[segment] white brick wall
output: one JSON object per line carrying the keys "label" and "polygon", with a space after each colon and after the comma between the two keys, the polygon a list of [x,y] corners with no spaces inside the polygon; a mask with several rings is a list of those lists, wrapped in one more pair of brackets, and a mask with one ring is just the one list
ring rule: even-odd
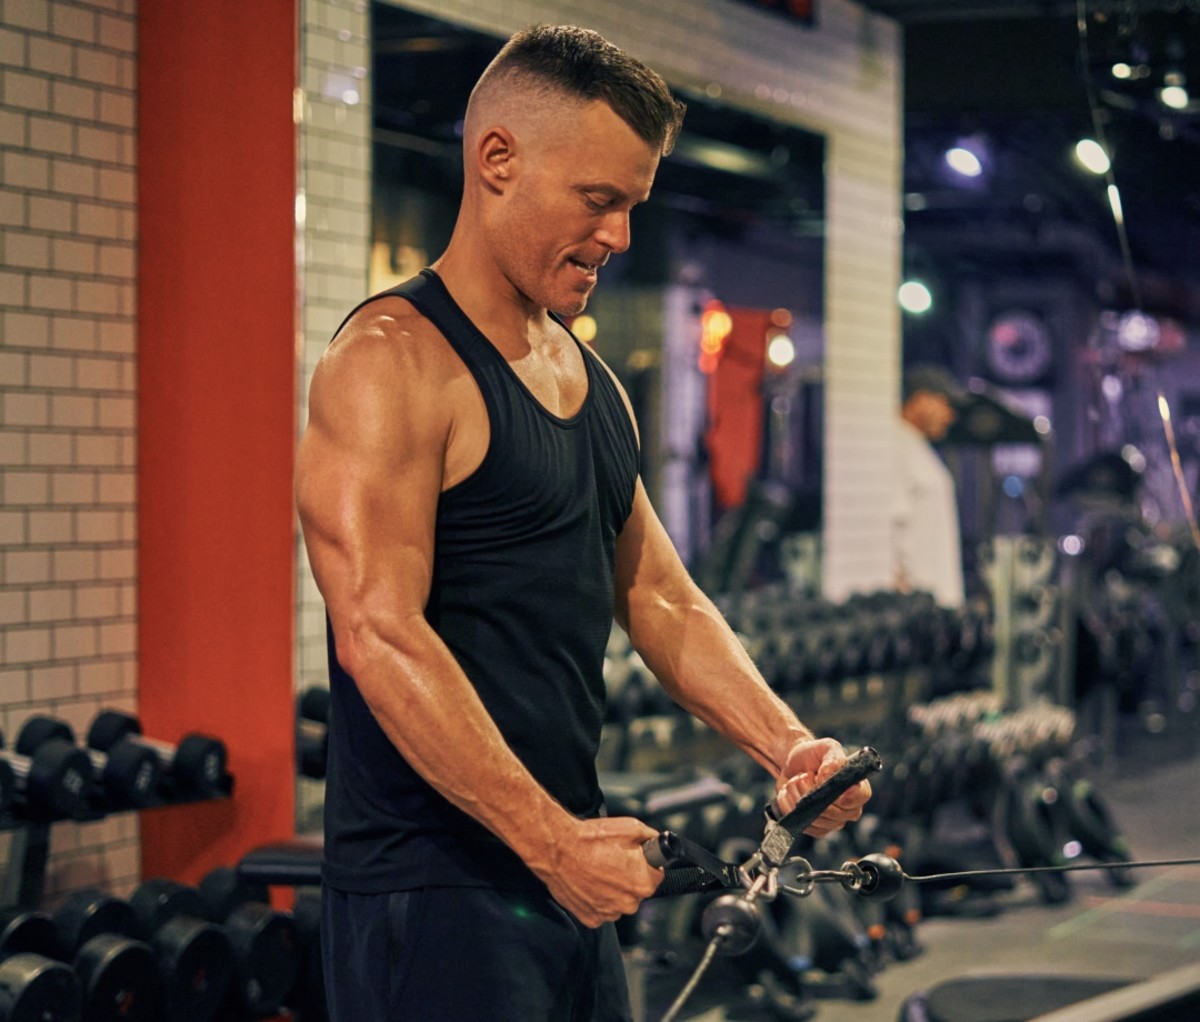
{"label": "white brick wall", "polygon": [[[136,688],[135,436],[135,0],[0,0],[0,724],[10,746],[28,716],[41,712],[64,718],[81,736],[101,706],[133,707]],[[49,898],[83,884],[101,882],[122,893],[136,882],[139,870],[137,816],[125,813],[96,824],[53,826],[46,892]]]}
{"label": "white brick wall", "polygon": [[[363,0],[301,0],[300,91],[298,98],[300,157],[298,189],[304,218],[299,237],[301,242],[299,346],[303,353],[298,400],[298,425],[302,429],[307,419],[307,394],[313,368],[345,314],[368,293],[371,189],[370,88],[367,76],[370,65],[369,8]],[[324,606],[311,575],[303,542],[297,527],[296,688],[327,682]],[[324,785],[300,778],[297,787],[297,816],[300,829],[318,827]]]}

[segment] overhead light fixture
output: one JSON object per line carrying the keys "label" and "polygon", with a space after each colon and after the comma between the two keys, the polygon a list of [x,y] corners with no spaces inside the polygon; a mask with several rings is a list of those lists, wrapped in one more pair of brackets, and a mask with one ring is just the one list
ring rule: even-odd
{"label": "overhead light fixture", "polygon": [[1121,80],[1127,80],[1133,77],[1133,69],[1128,63],[1122,62],[1117,62],[1112,65],[1111,70],[1112,77]]}
{"label": "overhead light fixture", "polygon": [[1102,146],[1093,139],[1085,138],[1075,144],[1074,153],[1077,160],[1084,168],[1096,175],[1102,175],[1107,173],[1111,165],[1109,157]]}
{"label": "overhead light fixture", "polygon": [[1175,110],[1185,110],[1191,100],[1187,89],[1184,75],[1178,71],[1168,71],[1164,76],[1164,85],[1159,94],[1160,101],[1166,106]]}
{"label": "overhead light fixture", "polygon": [[982,164],[978,156],[970,150],[959,145],[948,150],[945,154],[945,161],[952,169],[963,176],[972,178],[980,176],[983,169]]}
{"label": "overhead light fixture", "polygon": [[898,290],[897,295],[900,306],[904,311],[914,314],[921,314],[927,312],[932,306],[932,295],[928,287],[922,282],[915,280],[910,280],[903,283]]}
{"label": "overhead light fixture", "polygon": [[766,356],[769,364],[776,369],[785,369],[794,362],[796,355],[796,347],[791,338],[785,333],[780,332],[769,338],[766,352]]}
{"label": "overhead light fixture", "polygon": [[1115,222],[1119,225],[1124,223],[1123,208],[1118,187],[1114,184],[1109,184],[1107,191],[1110,205]]}

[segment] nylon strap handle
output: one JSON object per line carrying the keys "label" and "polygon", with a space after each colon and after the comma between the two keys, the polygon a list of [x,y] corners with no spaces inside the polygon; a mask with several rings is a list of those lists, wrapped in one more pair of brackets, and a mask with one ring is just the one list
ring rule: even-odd
{"label": "nylon strap handle", "polygon": [[[874,748],[864,747],[851,756],[837,772],[801,798],[796,807],[781,819],[769,822],[764,841],[753,857],[742,867],[724,861],[694,842],[670,831],[665,831],[642,845],[649,864],[665,869],[665,875],[653,898],[724,889],[742,889],[742,871],[755,871],[764,864],[770,869],[777,868],[786,860],[803,832],[839,797],[848,789],[882,768],[882,760]],[[768,805],[768,814],[773,814],[773,807]]]}

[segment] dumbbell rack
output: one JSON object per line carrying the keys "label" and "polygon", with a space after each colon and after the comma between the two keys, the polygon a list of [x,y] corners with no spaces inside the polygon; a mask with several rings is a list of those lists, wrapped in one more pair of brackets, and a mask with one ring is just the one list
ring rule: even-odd
{"label": "dumbbell rack", "polygon": [[215,794],[199,795],[182,795],[176,798],[163,798],[137,808],[107,810],[98,808],[79,815],[30,819],[6,813],[0,815],[0,833],[11,833],[11,845],[7,864],[0,879],[0,907],[36,908],[42,901],[46,869],[48,861],[51,827],[59,822],[84,823],[97,822],[117,813],[146,811],[164,807],[222,800],[231,796],[234,784],[233,774],[225,773]]}

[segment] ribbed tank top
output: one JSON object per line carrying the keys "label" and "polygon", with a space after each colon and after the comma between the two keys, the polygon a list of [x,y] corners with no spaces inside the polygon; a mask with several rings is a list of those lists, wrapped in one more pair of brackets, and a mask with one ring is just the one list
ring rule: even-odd
{"label": "ribbed tank top", "polygon": [[[615,540],[631,510],[638,468],[638,451],[632,423],[617,388],[595,355],[579,344],[587,374],[588,393],[578,413],[564,420],[538,403],[501,354],[464,314],[433,270],[371,299],[395,294],[406,299],[441,332],[471,372],[483,396],[490,427],[489,446],[477,471],[440,495],[427,620],[455,656],[511,748],[542,786],[569,811],[583,818],[603,811],[594,764],[604,712],[603,655],[612,622]],[[323,878],[330,886],[364,894],[432,885],[522,886],[538,882],[517,857],[486,829],[447,802],[412,769],[377,724],[352,679],[339,664],[332,629],[327,629],[331,694]]]}

